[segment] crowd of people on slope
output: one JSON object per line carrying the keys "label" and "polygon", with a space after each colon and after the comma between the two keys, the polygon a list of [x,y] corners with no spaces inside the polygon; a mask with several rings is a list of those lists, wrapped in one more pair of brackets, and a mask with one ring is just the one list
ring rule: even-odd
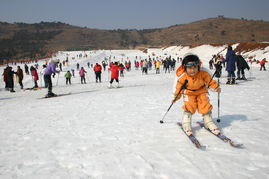
{"label": "crowd of people on slope", "polygon": [[[231,46],[229,46],[227,51],[226,58],[222,56],[218,55],[213,55],[213,58],[209,61],[210,69],[215,68],[219,72],[215,77],[221,77],[222,67],[226,67],[228,74],[227,84],[234,84],[236,80],[246,80],[244,70],[247,69],[249,70],[249,66],[245,60],[240,54],[236,55]],[[58,59],[49,61],[51,62],[46,61],[44,65],[42,65],[42,72],[38,75],[37,69],[39,68],[38,64],[33,65],[29,68],[27,64],[24,65],[25,72],[26,76],[31,74],[34,85],[33,86],[34,89],[39,87],[38,85],[39,75],[43,76],[44,82],[44,87],[48,89],[48,96],[53,96],[52,89],[51,77],[55,78],[55,73],[62,71],[62,66],[69,66],[68,58],[62,62]],[[149,71],[154,69],[156,74],[160,74],[161,67],[164,73],[169,73],[175,70],[176,62],[179,62],[179,56],[176,60],[170,56],[165,58],[157,57],[151,57],[143,59],[138,60],[137,55],[134,61],[135,70],[141,69],[142,75],[147,75]],[[130,60],[124,62],[112,62],[108,63],[108,59],[106,57],[101,64],[97,63],[93,66],[89,61],[87,64],[88,68],[93,68],[95,76],[96,83],[101,83],[102,81],[101,75],[102,71],[106,71],[106,67],[109,66],[108,70],[112,72],[111,73],[109,86],[110,88],[115,79],[118,87],[118,81],[119,76],[124,78],[124,71],[130,71],[132,68],[132,64]],[[12,67],[8,67],[4,70],[3,77],[6,84],[5,88],[11,92],[15,92],[14,87],[14,76],[16,76],[22,90],[24,88],[23,83],[23,70],[18,66],[16,72],[12,71]],[[82,68],[78,62],[76,65],[77,69],[80,79],[80,84],[86,84],[86,78],[87,72],[83,66]],[[72,68],[65,73],[64,76],[66,79],[66,85],[71,85],[71,78],[75,76],[75,69]],[[258,62],[261,64],[261,69],[265,69],[265,63],[267,63],[266,59],[264,59]],[[235,78],[235,72],[237,68],[237,78]],[[59,70],[55,70],[57,66]]]}
{"label": "crowd of people on slope", "polygon": [[[56,74],[62,71],[62,67],[65,66],[68,68],[69,64],[68,57],[60,63],[60,60],[55,58],[45,62],[42,66],[41,70],[39,70],[39,66],[37,63],[29,67],[27,64],[24,64],[24,72],[23,71],[19,65],[17,68],[17,72],[13,71],[11,66],[7,66],[4,70],[3,75],[6,90],[10,90],[10,92],[15,92],[14,87],[14,81],[16,81],[15,76],[20,85],[21,89],[24,89],[23,81],[24,77],[24,73],[27,75],[31,75],[33,83],[33,87],[28,89],[39,89],[42,85],[42,79],[44,82],[44,87],[48,88],[48,92],[47,96],[52,96],[56,95],[52,91],[52,78],[54,78]],[[131,71],[132,65],[130,60],[123,62],[110,62],[109,65],[106,57],[101,64],[97,63],[93,66],[89,61],[87,64],[88,68],[93,68],[95,76],[96,83],[101,83],[102,81],[101,75],[102,71],[106,71],[108,65],[109,66],[108,70],[111,71],[111,77],[109,85],[110,87],[115,79],[119,87],[119,76],[124,78],[124,71]],[[154,69],[156,70],[156,74],[160,74],[161,65],[162,66],[164,73],[169,73],[175,69],[176,60],[171,58],[171,56],[165,59],[157,58],[159,57],[153,58],[149,57],[148,59],[141,60],[137,60],[137,56],[134,62],[134,66],[137,71],[140,67],[142,74],[148,74],[148,71]],[[87,72],[83,66],[82,68],[78,62],[76,65],[77,69],[80,79],[80,84],[86,84],[86,78]],[[66,80],[66,85],[72,85],[71,78],[75,76],[75,69],[72,68],[65,73],[64,76]],[[41,81],[40,87],[37,83],[40,79]],[[38,69],[40,72],[38,74]]]}
{"label": "crowd of people on slope", "polygon": [[176,62],[177,62],[174,58],[170,58],[172,57],[170,56],[163,59],[159,59],[158,57],[154,58],[152,58],[141,60],[135,60],[134,62],[136,71],[137,70],[138,70],[140,66],[140,68],[142,72],[142,74],[148,74],[148,71],[153,69],[153,65],[156,71],[156,74],[160,74],[160,69],[162,65],[164,73],[170,73],[170,71],[174,71],[175,70]]}

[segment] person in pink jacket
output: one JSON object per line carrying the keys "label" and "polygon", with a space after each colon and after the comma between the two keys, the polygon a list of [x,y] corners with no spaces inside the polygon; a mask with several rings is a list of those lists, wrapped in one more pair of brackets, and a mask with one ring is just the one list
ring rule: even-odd
{"label": "person in pink jacket", "polygon": [[38,86],[37,82],[39,79],[38,73],[36,69],[36,67],[35,69],[32,65],[30,68],[30,69],[32,77],[33,77],[34,83],[35,84],[33,88],[38,88]]}
{"label": "person in pink jacket", "polygon": [[82,85],[84,81],[84,84],[86,84],[85,73],[87,73],[83,67],[82,66],[79,72],[79,74],[81,78],[81,83]]}

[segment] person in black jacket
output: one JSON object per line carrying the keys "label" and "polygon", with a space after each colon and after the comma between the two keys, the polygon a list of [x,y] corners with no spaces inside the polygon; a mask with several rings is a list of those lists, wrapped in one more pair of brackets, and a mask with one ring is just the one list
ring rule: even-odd
{"label": "person in black jacket", "polygon": [[[236,56],[237,70],[237,79],[235,80],[247,80],[245,76],[244,70],[246,69],[250,70],[250,68],[248,64],[243,57],[239,54],[239,55]],[[241,73],[242,77],[240,79],[240,75]]]}
{"label": "person in black jacket", "polygon": [[23,76],[23,70],[19,67],[21,66],[17,66],[17,70],[16,74],[18,78],[18,81],[20,85],[21,89],[23,89],[23,82],[22,84]]}
{"label": "person in black jacket", "polygon": [[14,74],[15,74],[17,73],[13,71],[12,68],[13,67],[8,66],[10,67],[7,67],[6,75],[7,85],[7,86],[10,90],[10,92],[15,92],[14,89]]}

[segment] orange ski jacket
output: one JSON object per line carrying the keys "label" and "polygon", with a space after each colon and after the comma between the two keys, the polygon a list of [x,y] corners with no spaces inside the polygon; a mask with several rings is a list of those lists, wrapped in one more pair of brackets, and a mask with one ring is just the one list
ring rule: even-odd
{"label": "orange ski jacket", "polygon": [[203,93],[207,93],[208,91],[208,87],[214,90],[218,89],[218,85],[216,81],[211,79],[211,75],[206,71],[202,69],[194,76],[191,76],[187,74],[187,73],[181,65],[177,70],[176,73],[178,79],[177,80],[176,88],[174,92],[174,97],[176,97],[186,80],[188,81],[187,85],[185,90],[184,88],[175,100],[175,101],[180,99],[181,95],[184,94],[191,96],[195,96],[199,95]]}

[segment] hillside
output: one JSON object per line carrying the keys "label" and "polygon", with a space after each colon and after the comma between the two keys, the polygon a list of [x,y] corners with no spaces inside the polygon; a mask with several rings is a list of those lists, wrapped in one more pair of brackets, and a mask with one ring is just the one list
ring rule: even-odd
{"label": "hillside", "polygon": [[175,45],[198,44],[210,44],[214,43],[219,44],[238,42],[260,42],[269,41],[269,22],[240,19],[235,19],[220,17],[216,18],[211,18],[187,24],[179,25],[158,29],[134,30],[107,30],[93,29],[74,26],[59,22],[43,22],[36,24],[31,24],[19,23],[11,24],[0,21],[0,59],[19,58],[43,56],[47,55],[48,52],[55,52],[61,50],[70,50],[74,49],[78,50],[87,49],[129,49],[154,46],[159,47]]}

